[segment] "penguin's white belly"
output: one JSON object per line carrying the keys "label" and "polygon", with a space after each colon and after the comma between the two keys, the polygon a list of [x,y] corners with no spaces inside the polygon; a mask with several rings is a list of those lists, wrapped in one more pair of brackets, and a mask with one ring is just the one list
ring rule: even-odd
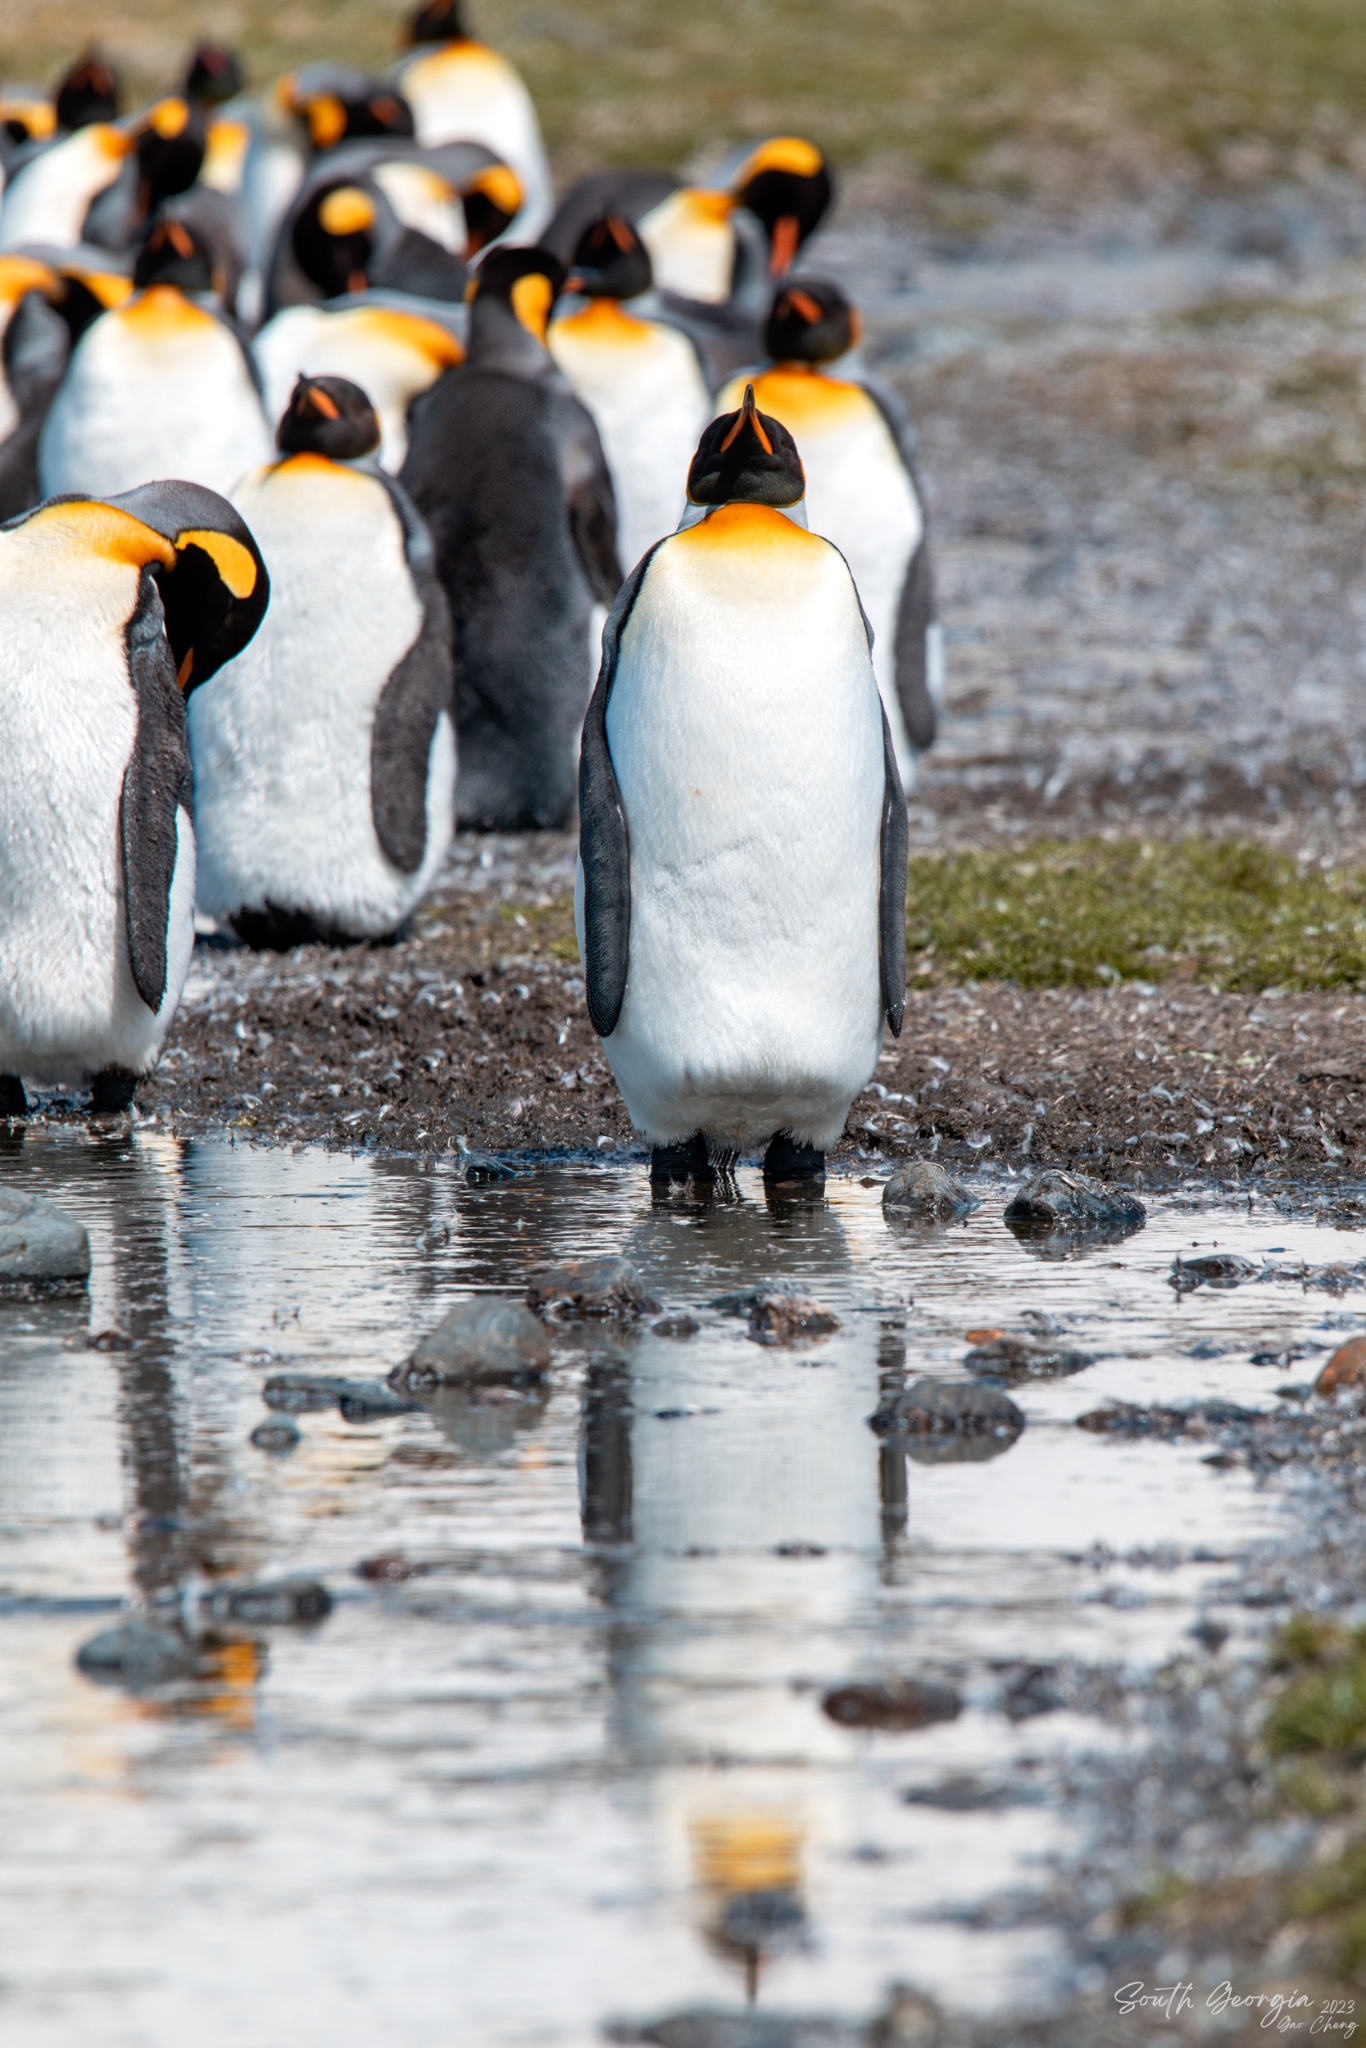
{"label": "penguin's white belly", "polygon": [[123,658],[123,628],[136,592],[127,568],[80,565],[82,605],[67,612],[53,603],[51,579],[28,583],[21,565],[0,562],[0,716],[6,743],[0,751],[0,1070],[42,1083],[78,1084],[110,1064],[141,1072],[151,1065],[176,1007],[193,945],[195,845],[191,822],[183,810],[177,814],[177,853],[168,918],[167,987],[161,1010],[153,1015],[136,991],[128,955],[120,825],[122,781],[134,747],[138,710]]}
{"label": "penguin's white belly", "polygon": [[362,387],[374,407],[381,429],[380,461],[391,474],[400,471],[407,451],[407,413],[410,402],[459,357],[456,345],[434,332],[434,323],[385,307],[361,307],[333,312],[302,305],[279,312],[254,338],[252,348],[264,389],[267,414],[273,426],[286,410],[298,374],[342,376]]}
{"label": "penguin's white belly", "polygon": [[523,207],[500,240],[531,244],[553,211],[553,190],[544,146],[531,97],[517,72],[497,53],[480,45],[466,43],[414,56],[399,70],[398,85],[411,106],[419,142],[426,147],[460,141],[480,143],[517,173],[524,189]]}
{"label": "penguin's white belly", "polygon": [[430,886],[450,841],[456,750],[451,720],[440,717],[427,762],[425,858],[416,873],[406,875],[385,857],[373,821],[370,753],[376,710],[387,679],[419,636],[423,615],[405,559],[399,519],[382,485],[360,473],[306,458],[245,478],[234,500],[259,543],[271,577],[271,605],[250,645],[191,696],[189,708],[199,844],[199,903],[206,914],[223,919],[241,910],[294,909],[356,936],[380,936],[396,928]]}
{"label": "penguin's white belly", "polygon": [[39,449],[40,484],[44,497],[67,491],[112,496],[157,478],[184,478],[227,495],[244,471],[270,458],[271,436],[240,345],[218,322],[204,319],[156,332],[119,312],[99,319],[79,344],[43,428]]}
{"label": "penguin's white belly", "polygon": [[8,183],[0,210],[0,251],[43,245],[58,248],[75,248],[81,241],[85,218],[93,201],[119,174],[124,138],[106,124],[92,124],[39,153]]}
{"label": "penguin's white belly", "polygon": [[581,322],[571,317],[550,329],[550,351],[598,426],[617,499],[619,555],[627,572],[655,542],[676,528],[685,500],[688,469],[701,432],[712,412],[710,398],[691,345],[680,332],[660,325],[647,330],[641,339],[622,346],[601,345],[575,334]]}
{"label": "penguin's white belly", "polygon": [[747,1150],[781,1129],[823,1148],[837,1141],[851,1100],[874,1070],[882,1032],[878,909],[884,764],[878,695],[853,587],[839,557],[783,521],[790,541],[754,550],[696,542],[708,525],[670,540],[656,553],[626,630],[607,712],[608,739],[630,831],[631,912],[628,975],[620,1020],[604,1046],[634,1122],[656,1143],[701,1131],[716,1144]]}

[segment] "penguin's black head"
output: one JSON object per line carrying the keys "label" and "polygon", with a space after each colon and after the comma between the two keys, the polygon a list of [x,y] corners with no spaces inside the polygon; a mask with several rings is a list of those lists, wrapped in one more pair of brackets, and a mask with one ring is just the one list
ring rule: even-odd
{"label": "penguin's black head", "polygon": [[468,294],[471,307],[472,338],[493,314],[511,313],[516,324],[543,346],[552,306],[565,285],[565,267],[555,255],[544,248],[500,246],[490,251],[472,277]]}
{"label": "penguin's black head", "polygon": [[465,260],[471,260],[505,231],[522,207],[524,194],[520,180],[507,164],[495,163],[480,168],[459,186],[466,227]]}
{"label": "penguin's black head", "polygon": [[652,266],[646,246],[629,222],[621,215],[607,214],[590,224],[581,236],[575,248],[566,287],[587,296],[629,300],[649,290],[652,282]]}
{"label": "penguin's black head", "polygon": [[319,155],[349,140],[376,137],[415,137],[415,121],[409,104],[392,86],[359,73],[335,71],[321,81],[296,92],[291,100],[292,110],[305,121],[313,150]]}
{"label": "penguin's black head", "polygon": [[773,362],[821,363],[835,360],[857,344],[863,331],[860,316],[838,285],[823,279],[791,279],[776,292],[765,330],[764,347]]}
{"label": "penguin's black head", "polygon": [[297,217],[292,234],[294,253],[304,273],[329,299],[366,288],[368,267],[376,249],[379,210],[373,193],[358,181],[338,179],[318,187]]}
{"label": "penguin's black head", "polygon": [[245,80],[242,65],[234,52],[223,46],[210,42],[201,42],[194,51],[186,73],[183,91],[187,98],[201,105],[218,106],[235,97],[244,89]]}
{"label": "penguin's black head", "polygon": [[410,16],[407,26],[407,39],[410,46],[416,47],[467,39],[460,0],[425,0]]}
{"label": "penguin's black head", "polygon": [[687,496],[692,504],[711,506],[740,502],[786,508],[799,502],[805,494],[805,476],[793,436],[779,421],[758,411],[752,385],[746,385],[742,408],[713,421],[705,430],[689,470]]}
{"label": "penguin's black head", "polygon": [[832,182],[821,151],[809,142],[797,137],[780,137],[761,144],[743,164],[732,187],[733,198],[758,218],[770,236],[770,274],[778,279],[787,275],[799,249],[828,210],[833,196]]}
{"label": "penguin's black head", "polygon": [[57,126],[62,130],[74,131],[88,125],[115,121],[118,113],[118,87],[113,69],[93,51],[88,51],[60,80],[54,95]]}
{"label": "penguin's black head", "polygon": [[136,290],[153,285],[172,285],[186,293],[206,293],[215,290],[213,255],[206,242],[189,223],[179,218],[163,216],[152,222],[144,233],[134,260],[133,283]]}
{"label": "penguin's black head", "polygon": [[376,450],[381,439],[379,421],[364,389],[343,378],[325,375],[311,377],[301,373],[277,428],[276,441],[282,453],[313,453],[341,461],[353,461]]}
{"label": "penguin's black head", "polygon": [[144,215],[152,212],[165,200],[183,193],[195,182],[202,167],[207,140],[202,115],[186,97],[174,96],[161,100],[148,110],[132,133],[139,172],[139,202]]}

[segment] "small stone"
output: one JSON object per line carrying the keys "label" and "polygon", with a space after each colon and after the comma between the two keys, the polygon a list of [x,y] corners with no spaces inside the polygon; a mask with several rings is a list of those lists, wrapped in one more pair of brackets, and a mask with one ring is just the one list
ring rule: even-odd
{"label": "small stone", "polygon": [[1234,1424],[1256,1424],[1260,1419],[1255,1412],[1225,1401],[1211,1401],[1190,1408],[1180,1409],[1115,1402],[1102,1409],[1090,1411],[1077,1418],[1076,1426],[1093,1433],[1172,1440],[1183,1437],[1206,1438],[1212,1428]]}
{"label": "small stone", "polygon": [[416,1388],[449,1384],[469,1386],[528,1383],[540,1379],[551,1361],[550,1341],[544,1328],[523,1302],[514,1298],[484,1296],[458,1304],[416,1347],[407,1362],[390,1374],[390,1386]]}
{"label": "small stone", "polygon": [[380,1583],[401,1583],[426,1574],[431,1567],[423,1563],[409,1560],[397,1555],[384,1555],[363,1561],[355,1567],[356,1576],[366,1581]]}
{"label": "small stone", "polygon": [[1240,1254],[1220,1252],[1201,1256],[1191,1260],[1183,1260],[1178,1254],[1169,1277],[1169,1284],[1179,1293],[1193,1290],[1203,1285],[1215,1289],[1231,1289],[1254,1277],[1261,1269]]}
{"label": "small stone", "polygon": [[749,1309],[750,1335],[755,1341],[771,1345],[786,1344],[828,1334],[839,1328],[838,1318],[820,1302],[809,1296],[779,1291],[758,1296]]}
{"label": "small stone", "polygon": [[1030,1665],[1022,1668],[1008,1681],[1003,1691],[1002,1702],[1003,1710],[1009,1719],[1015,1722],[1053,1713],[1066,1705],[1054,1668],[1044,1665]]}
{"label": "small stone", "polygon": [[1063,1377],[1085,1369],[1092,1361],[1087,1355],[1046,1340],[1002,1333],[976,1346],[967,1353],[964,1363],[969,1371],[998,1376],[1014,1380]]}
{"label": "small stone", "polygon": [[632,1318],[658,1314],[660,1305],[649,1296],[636,1269],[620,1257],[610,1257],[541,1268],[529,1275],[525,1300],[531,1310],[548,1320],[582,1317]]}
{"label": "small stone", "polygon": [[1128,1232],[1142,1227],[1148,1218],[1145,1207],[1136,1197],[1093,1181],[1083,1175],[1049,1169],[1023,1181],[1002,1215],[1006,1224],[1058,1230],[1121,1229]]}
{"label": "small stone", "polygon": [[853,1684],[833,1689],[821,1702],[826,1716],[841,1726],[906,1732],[958,1717],[963,1707],[961,1697],[948,1687],[931,1682],[912,1679],[885,1684]]}
{"label": "small stone", "polygon": [[828,1555],[825,1547],[798,1540],[794,1540],[774,1546],[774,1555],[785,1558],[794,1559],[816,1558]]}
{"label": "small stone", "polygon": [[1359,1387],[1366,1383],[1366,1335],[1349,1340],[1334,1352],[1314,1382],[1314,1390],[1318,1395],[1331,1396],[1343,1387]]}
{"label": "small stone", "polygon": [[519,1177],[518,1167],[494,1155],[484,1152],[470,1151],[464,1155],[463,1179],[471,1185],[486,1185],[510,1181]]}
{"label": "small stone", "polygon": [[1005,1392],[973,1381],[951,1381],[924,1377],[882,1404],[869,1423],[878,1435],[893,1437],[977,1437],[1007,1448],[1025,1428],[1025,1416]]}
{"label": "small stone", "polygon": [[346,1381],[337,1397],[338,1411],[345,1421],[356,1423],[413,1412],[417,1404],[405,1398],[384,1382],[375,1380]]}
{"label": "small stone", "polygon": [[127,1352],[133,1349],[133,1339],[126,1333],[116,1329],[109,1329],[96,1333],[83,1332],[66,1340],[62,1349],[77,1351],[93,1351],[106,1354]]}
{"label": "small stone", "polygon": [[263,1385],[262,1398],[270,1408],[287,1413],[318,1412],[336,1406],[338,1390],[345,1383],[335,1377],[287,1373],[270,1376]]}
{"label": "small stone", "polygon": [[978,1198],[935,1161],[913,1160],[898,1167],[885,1184],[882,1199],[884,1210],[927,1219],[945,1219],[965,1215],[980,1205]]}
{"label": "small stone", "polygon": [[653,1334],[670,1339],[687,1339],[699,1333],[701,1325],[695,1317],[688,1313],[681,1313],[660,1318],[650,1326]]}
{"label": "small stone", "polygon": [[258,1424],[250,1434],[249,1441],[255,1447],[271,1454],[282,1454],[293,1450],[301,1440],[300,1431],[293,1422],[283,1418]]}
{"label": "small stone", "polygon": [[78,1293],[88,1279],[91,1261],[88,1237],[85,1228],[50,1203],[14,1188],[0,1188],[0,1293]]}
{"label": "small stone", "polygon": [[99,1683],[123,1685],[134,1691],[148,1689],[193,1675],[197,1663],[193,1646],[175,1630],[140,1619],[130,1619],[98,1634],[80,1648],[75,1661],[82,1673]]}
{"label": "small stone", "polygon": [[333,1604],[330,1594],[320,1582],[300,1576],[289,1576],[276,1581],[244,1586],[219,1586],[200,1601],[201,1611],[209,1620],[259,1626],[277,1626],[314,1622],[325,1618]]}

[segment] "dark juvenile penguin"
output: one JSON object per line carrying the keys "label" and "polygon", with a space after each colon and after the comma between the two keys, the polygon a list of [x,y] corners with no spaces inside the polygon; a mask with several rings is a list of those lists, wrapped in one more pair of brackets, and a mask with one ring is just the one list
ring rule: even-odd
{"label": "dark juvenile penguin", "polygon": [[165,481],[108,501],[80,498],[49,503],[0,528],[0,862],[0,1114],[24,1114],[24,1082],[93,1086],[95,1110],[127,1108],[138,1076],[154,1063],[179,998],[193,943],[195,852],[185,699],[251,638],[267,606],[269,583],[259,549],[235,511],[212,491]]}
{"label": "dark juvenile penguin", "polygon": [[623,586],[604,633],[602,666],[583,732],[576,912],[589,1012],[634,1123],[653,1145],[653,1179],[708,1179],[714,1158],[766,1145],[765,1174],[772,1181],[819,1179],[854,1098],[874,1073],[885,1022],[900,1033],[905,993],[906,808],[856,588],[839,550],[805,530],[802,463],[788,429],[758,411],[748,389],[741,407],[707,427],[689,473],[686,524],[652,549]]}
{"label": "dark juvenile penguin", "polygon": [[[798,440],[806,474],[806,504],[810,528],[838,546],[849,565],[874,634],[874,661],[904,783],[911,787],[915,757],[933,744],[944,688],[943,639],[937,615],[926,510],[914,462],[911,428],[896,396],[869,380],[831,375],[827,367],[856,347],[861,331],[858,313],[838,286],[822,279],[793,278],[775,294],[763,341],[773,366],[752,379],[759,409],[781,420]],[[723,412],[740,404],[744,383],[738,378],[717,397]]]}
{"label": "dark juvenile penguin", "polygon": [[610,215],[588,226],[575,249],[562,314],[551,325],[547,341],[554,359],[596,421],[612,475],[618,514],[618,552],[624,565],[633,564],[657,540],[675,528],[681,512],[683,480],[700,431],[714,410],[698,353],[685,333],[623,305],[650,290],[652,268],[642,241],[624,218]]}
{"label": "dark juvenile penguin", "polygon": [[458,799],[461,821],[493,829],[561,826],[573,810],[577,739],[594,672],[593,607],[610,603],[620,583],[613,488],[596,427],[555,366],[545,344],[548,317],[565,272],[555,258],[542,250],[501,247],[490,251],[473,280],[467,361],[446,374],[412,406],[403,481],[431,527],[453,622],[461,776]]}
{"label": "dark juvenile penguin", "polygon": [[238,331],[207,298],[202,287],[212,275],[212,258],[187,223],[173,218],[155,225],[138,254],[138,287],[127,300],[96,318],[76,344],[39,439],[39,478],[44,495],[81,490],[108,496],[174,472],[226,494],[246,470],[269,457],[272,445],[251,358]]}
{"label": "dark juvenile penguin", "polygon": [[402,489],[377,469],[351,467],[379,444],[379,424],[364,391],[340,377],[300,376],[277,433],[281,459],[243,478],[233,497],[272,566],[272,606],[261,632],[192,702],[190,724],[199,844],[199,905],[252,945],[288,947],[315,936],[353,940],[388,936],[400,927],[430,886],[445,856],[452,833],[456,768],[449,619],[426,528]]}

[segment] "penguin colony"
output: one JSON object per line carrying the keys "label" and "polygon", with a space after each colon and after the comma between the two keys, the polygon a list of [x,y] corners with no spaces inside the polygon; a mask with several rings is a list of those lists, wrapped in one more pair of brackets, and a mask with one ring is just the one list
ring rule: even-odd
{"label": "penguin colony", "polygon": [[860,318],[836,284],[800,271],[799,255],[833,200],[829,167],[811,142],[784,136],[747,148],[712,187],[653,172],[601,171],[556,199],[532,101],[511,65],[468,33],[458,0],[427,0],[408,21],[407,51],[386,78],[326,60],[252,90],[231,51],[202,45],[175,93],[129,115],[100,56],[85,55],[50,94],[16,85],[0,92],[0,874],[0,1117],[27,1114],[26,1084],[89,1087],[95,1112],[124,1109],[159,1054],[188,969],[197,915],[254,948],[392,938],[435,880],[456,830],[580,827],[576,913],[590,1015],[661,1186],[712,1181],[742,1152],[762,1151],[769,1180],[815,1180],[904,1005],[905,790],[935,733],[944,676],[925,511],[904,414],[859,367]]}

